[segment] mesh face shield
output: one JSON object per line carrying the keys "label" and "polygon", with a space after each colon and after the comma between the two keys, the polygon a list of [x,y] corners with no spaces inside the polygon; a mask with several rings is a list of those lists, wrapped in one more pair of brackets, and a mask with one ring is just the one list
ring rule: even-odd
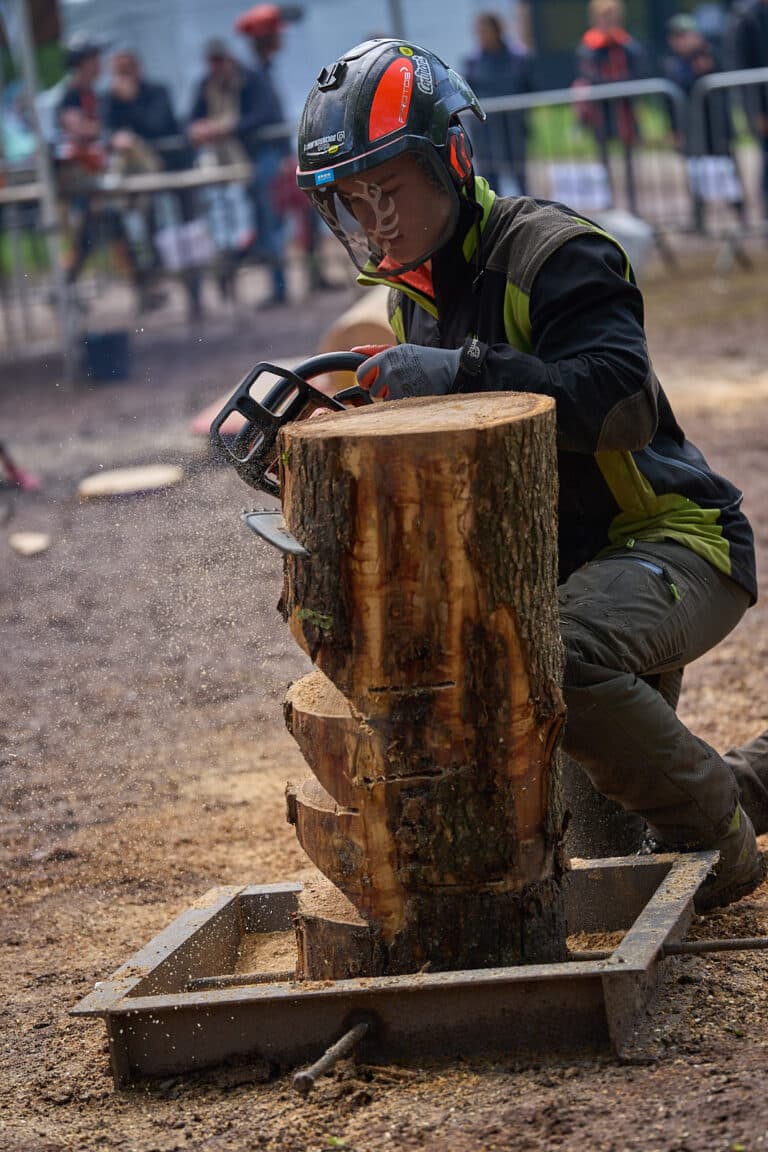
{"label": "mesh face shield", "polygon": [[423,140],[415,140],[412,147],[402,148],[383,162],[379,152],[369,153],[367,166],[357,161],[351,173],[344,175],[344,165],[334,172],[335,182],[306,189],[314,206],[334,234],[345,247],[356,267],[362,272],[395,276],[419,267],[450,239],[456,227],[459,211],[458,193],[450,175],[433,146]]}

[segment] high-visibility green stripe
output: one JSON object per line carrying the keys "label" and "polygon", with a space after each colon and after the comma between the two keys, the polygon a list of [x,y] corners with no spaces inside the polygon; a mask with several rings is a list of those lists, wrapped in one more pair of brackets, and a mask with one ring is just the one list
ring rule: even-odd
{"label": "high-visibility green stripe", "polygon": [[[475,198],[482,208],[482,216],[480,222],[481,233],[485,227],[491,208],[496,198],[496,193],[491,189],[486,180],[478,176],[475,179]],[[462,247],[463,254],[467,262],[471,261],[475,253],[477,242],[477,229],[472,226],[465,236]]]}
{"label": "high-visibility green stripe", "polygon": [[531,339],[531,329],[529,309],[530,301],[529,296],[516,286],[508,281],[505,288],[503,311],[505,334],[508,342],[519,351],[530,354],[532,350]]}
{"label": "high-visibility green stripe", "polygon": [[[530,354],[532,350],[530,314],[530,296],[514,283],[507,281],[503,309],[505,334],[509,343],[520,351]],[[589,221],[579,217],[575,217],[578,223],[611,242],[620,250],[624,258],[624,278],[630,280],[631,266],[627,253],[614,237]],[[465,241],[465,255],[467,242],[471,232]]]}
{"label": "high-visibility green stripe", "polygon": [[630,452],[596,452],[595,459],[612,494],[621,511],[610,524],[607,534],[612,547],[623,546],[631,539],[659,542],[666,539],[674,540],[687,547],[727,575],[732,575],[730,547],[719,521],[722,510],[703,508],[687,498],[675,493],[657,495],[646,477],[642,474]]}
{"label": "high-visibility green stripe", "polygon": [[398,304],[389,317],[389,322],[398,344],[407,343],[401,306]]}

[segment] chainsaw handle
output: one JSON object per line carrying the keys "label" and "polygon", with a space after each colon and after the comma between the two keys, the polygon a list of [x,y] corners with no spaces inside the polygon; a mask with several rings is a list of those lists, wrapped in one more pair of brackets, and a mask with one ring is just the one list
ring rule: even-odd
{"label": "chainsaw handle", "polygon": [[[308,382],[318,376],[333,372],[346,371],[354,372],[367,359],[363,354],[352,352],[331,352],[315,356],[305,361],[293,370],[293,374]],[[264,400],[264,405],[268,407],[270,403],[279,402],[290,388],[290,380],[286,377],[277,381]],[[279,389],[279,395],[272,397]],[[342,392],[352,391],[352,389],[346,389]]]}

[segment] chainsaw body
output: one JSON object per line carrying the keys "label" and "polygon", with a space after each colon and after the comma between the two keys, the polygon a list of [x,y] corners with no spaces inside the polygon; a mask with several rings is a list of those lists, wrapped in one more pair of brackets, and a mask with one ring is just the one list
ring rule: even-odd
{"label": "chainsaw body", "polygon": [[[351,387],[329,396],[312,386],[311,380],[324,374],[340,371],[355,371],[367,358],[362,354],[350,352],[335,352],[313,357],[291,370],[265,362],[258,363],[246,376],[212,422],[211,436],[215,449],[227,459],[246,483],[273,496],[279,496],[279,466],[277,442],[280,429],[286,424],[307,418],[319,410],[341,411],[373,402],[368,392],[358,386]],[[246,421],[243,428],[231,437],[222,433],[222,428],[229,415],[239,413]],[[266,374],[279,376],[278,380],[260,400],[255,397],[254,390],[260,377]]]}

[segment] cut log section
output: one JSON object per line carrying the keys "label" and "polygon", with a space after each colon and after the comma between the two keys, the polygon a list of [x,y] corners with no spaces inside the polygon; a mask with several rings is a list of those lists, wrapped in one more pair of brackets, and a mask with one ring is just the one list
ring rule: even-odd
{"label": "cut log section", "polygon": [[[389,289],[383,286],[376,286],[365,290],[360,298],[338,318],[322,339],[319,350],[322,353],[348,350],[355,346],[366,345],[391,345],[395,343],[395,338],[388,319],[388,309]],[[329,373],[333,392],[354,384],[356,379],[353,373]]]}
{"label": "cut log section", "polygon": [[319,980],[356,978],[369,975],[381,968],[376,931],[361,916],[348,899],[323,876],[319,874],[304,880],[298,903],[298,911],[294,918],[297,942],[297,978]]}
{"label": "cut log section", "polygon": [[286,725],[296,741],[309,766],[322,785],[341,806],[355,807],[355,785],[370,783],[376,779],[377,766],[384,758],[375,733],[364,717],[353,717],[348,701],[321,671],[315,670],[289,687],[284,706]]}
{"label": "cut log section", "polygon": [[97,498],[133,495],[159,490],[178,484],[183,479],[184,471],[176,465],[147,465],[103,471],[85,478],[79,485],[78,492],[81,500]]}
{"label": "cut log section", "polygon": [[357,410],[287,426],[281,433],[281,485],[285,523],[310,556],[286,559],[282,609],[294,636],[320,669],[291,688],[286,719],[321,787],[301,786],[294,803],[298,837],[308,854],[370,924],[378,943],[373,953],[380,972],[496,965],[560,958],[566,953],[561,891],[561,823],[555,749],[564,713],[560,688],[562,659],[557,610],[555,403],[546,397],[508,393],[409,401]]}
{"label": "cut log section", "polygon": [[51,537],[48,533],[28,531],[14,532],[7,538],[10,546],[19,556],[31,557],[47,551],[51,544]]}

